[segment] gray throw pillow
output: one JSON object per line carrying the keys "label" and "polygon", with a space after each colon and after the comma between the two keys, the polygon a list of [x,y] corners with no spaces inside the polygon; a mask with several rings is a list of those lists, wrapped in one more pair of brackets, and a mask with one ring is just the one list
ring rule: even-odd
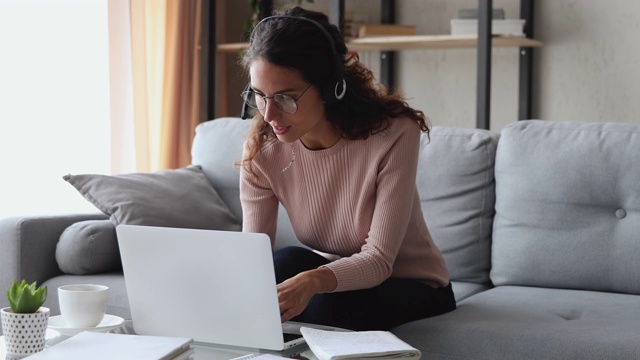
{"label": "gray throw pillow", "polygon": [[211,184],[198,165],[174,170],[163,170],[152,173],[136,173],[112,176],[91,174],[79,175],[67,175],[62,177],[77,189],[83,196],[100,210],[110,216],[110,220],[97,220],[78,222],[68,227],[60,237],[56,249],[56,260],[61,271],[67,274],[78,275],[86,275],[121,270],[121,263],[115,227],[120,224],[240,231],[241,226]]}
{"label": "gray throw pillow", "polygon": [[125,224],[170,227],[240,231],[241,227],[238,221],[231,213],[199,166],[189,166],[184,168],[173,170],[162,170],[152,173],[135,173],[111,176],[90,174],[80,175],[67,175],[62,177],[77,189],[85,198],[110,217],[114,225]]}
{"label": "gray throw pillow", "polygon": [[58,265],[61,271],[67,274],[78,275],[85,275],[109,272],[121,270],[121,265],[119,249],[116,236],[115,227],[109,220],[89,220],[75,223],[70,226],[62,233],[57,244],[55,254]]}

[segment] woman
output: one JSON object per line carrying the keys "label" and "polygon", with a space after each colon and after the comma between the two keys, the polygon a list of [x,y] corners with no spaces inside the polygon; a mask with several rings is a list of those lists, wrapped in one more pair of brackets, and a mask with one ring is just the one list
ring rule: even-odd
{"label": "woman", "polygon": [[290,217],[294,231],[299,241],[315,251],[299,247],[288,247],[274,252],[274,259],[281,319],[328,325],[357,330],[386,330],[403,323],[455,310],[455,302],[444,260],[432,240],[422,214],[415,182],[421,129],[428,134],[429,126],[422,112],[411,108],[397,95],[388,95],[385,89],[375,83],[371,72],[362,65],[355,54],[348,56],[344,41],[336,27],[329,24],[326,15],[297,7],[261,21],[255,28],[241,63],[249,70],[250,82],[242,96],[246,104],[257,110],[252,129],[245,145],[241,173],[241,200],[243,208],[243,231],[265,233],[275,242],[278,205],[282,202]]}

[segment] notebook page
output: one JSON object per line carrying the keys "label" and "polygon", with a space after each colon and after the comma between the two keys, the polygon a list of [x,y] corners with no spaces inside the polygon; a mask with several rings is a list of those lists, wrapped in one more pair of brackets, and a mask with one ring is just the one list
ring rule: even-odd
{"label": "notebook page", "polygon": [[387,331],[368,331],[352,332],[328,331],[302,327],[301,332],[310,348],[317,357],[321,360],[334,360],[354,358],[409,358],[418,359],[421,355],[420,351],[401,340],[393,334]]}

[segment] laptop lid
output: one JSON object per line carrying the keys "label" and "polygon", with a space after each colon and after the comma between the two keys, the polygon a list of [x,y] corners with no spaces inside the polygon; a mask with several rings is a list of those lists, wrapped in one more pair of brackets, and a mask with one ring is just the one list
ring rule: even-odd
{"label": "laptop lid", "polygon": [[270,239],[266,234],[126,225],[118,225],[116,229],[134,330],[142,335],[189,337],[199,342],[273,350],[285,349],[279,311]]}

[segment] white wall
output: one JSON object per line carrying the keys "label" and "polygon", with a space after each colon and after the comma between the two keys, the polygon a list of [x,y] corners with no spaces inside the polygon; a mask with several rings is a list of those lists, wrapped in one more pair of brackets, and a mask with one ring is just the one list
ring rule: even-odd
{"label": "white wall", "polygon": [[[534,49],[533,118],[554,120],[605,121],[640,123],[640,101],[635,100],[640,93],[640,49],[638,38],[640,34],[640,0],[535,0],[534,37],[544,43],[543,47]],[[412,97],[411,104],[424,110],[432,119],[434,125],[475,127],[475,50],[453,50],[416,50],[401,53],[398,74],[399,81],[406,94]],[[494,49],[493,53],[491,114],[493,131],[499,131],[507,124],[517,119],[518,69],[518,49]],[[399,0],[396,18],[398,23],[418,25],[418,33],[427,34],[449,33],[449,20],[459,8],[477,6],[477,0]],[[519,0],[493,0],[493,7],[505,9],[507,18],[519,18]]]}
{"label": "white wall", "polygon": [[536,5],[536,37],[544,42],[544,47],[534,55],[535,72],[534,91],[535,114],[538,118],[595,121],[606,121],[640,123],[640,30],[640,0],[537,0]]}
{"label": "white wall", "polygon": [[106,0],[94,1],[0,0],[0,144],[0,172],[2,179],[0,190],[0,219],[9,216],[96,212],[96,208],[82,197],[73,187],[62,179],[65,174],[109,173],[111,168],[111,145],[110,110],[108,5]]}
{"label": "white wall", "polygon": [[[476,90],[477,58],[475,49],[429,49],[398,52],[398,66],[396,74],[399,87],[403,90],[411,105],[424,111],[430,118],[433,125],[472,128],[476,126]],[[492,48],[492,70],[491,121],[492,129],[498,129],[518,118],[518,48]],[[477,7],[478,0],[402,0],[397,2],[396,23],[417,26],[417,34],[433,35],[450,33],[450,20],[457,17],[458,9]],[[506,18],[519,18],[519,0],[493,0],[493,7],[504,9]]]}

